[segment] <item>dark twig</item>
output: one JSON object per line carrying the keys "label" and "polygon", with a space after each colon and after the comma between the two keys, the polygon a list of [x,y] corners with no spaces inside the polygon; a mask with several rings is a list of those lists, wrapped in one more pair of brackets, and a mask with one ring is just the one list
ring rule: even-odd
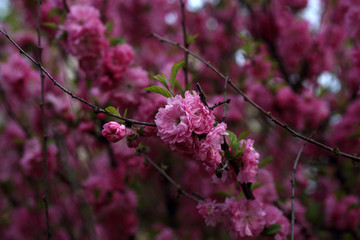
{"label": "dark twig", "polygon": [[70,10],[66,0],[62,0],[65,11],[68,13],[70,12]]}
{"label": "dark twig", "polygon": [[148,162],[158,170],[167,180],[177,188],[179,194],[182,194],[192,200],[197,203],[199,203],[202,201],[198,199],[191,195],[181,188],[181,186],[174,181],[164,170],[153,161],[147,156],[145,154],[145,160]]}
{"label": "dark twig", "polygon": [[207,99],[199,83],[196,83],[196,85],[199,91],[199,95],[201,100],[206,107],[210,109],[206,100]]}
{"label": "dark twig", "polygon": [[[189,44],[187,40],[186,21],[185,10],[185,5],[183,0],[180,0],[181,10],[182,21],[181,22],[182,26],[183,38],[184,45],[187,49],[189,46]],[[185,80],[185,89],[189,88],[188,87],[188,53],[186,52],[184,52],[184,56],[185,60],[183,70],[184,70]]]}
{"label": "dark twig", "polygon": [[108,112],[106,110],[99,107],[77,96],[68,90],[64,87],[51,76],[47,71],[40,63],[36,61],[29,55],[20,47],[18,45],[10,36],[1,29],[0,28],[0,32],[20,51],[20,53],[24,55],[37,66],[41,69],[41,70],[54,84],[54,85],[58,87],[64,92],[73,98],[85,104],[93,109],[95,113],[103,113],[109,116],[125,121],[125,123],[141,125],[148,126],[156,127],[156,123],[143,122],[127,118],[122,117]]}
{"label": "dark twig", "polygon": [[[232,82],[229,77],[228,83],[234,90],[244,98],[244,101],[249,102],[253,106],[260,112],[266,116],[266,117],[277,125],[281,127],[292,134],[293,136],[301,139],[335,154],[352,160],[356,162],[360,162],[360,158],[350,154],[342,152],[336,147],[332,148],[322,143],[302,135],[291,128],[285,123],[283,123],[277,119],[278,118],[273,117],[271,113],[266,111],[254,102],[241,90]],[[162,42],[164,42],[173,45],[187,52],[194,57],[203,63],[212,70],[223,79],[226,80],[226,76],[217,69],[207,61],[195,53],[186,48],[179,43],[172,41],[161,36],[155,33],[150,34]]]}
{"label": "dark twig", "polygon": [[[291,240],[294,240],[294,232],[295,214],[295,207],[294,203],[295,197],[295,183],[296,179],[295,178],[296,170],[300,157],[307,142],[305,141],[302,146],[299,152],[298,153],[296,158],[294,162],[292,176],[291,184],[292,188],[291,205]],[[313,132],[310,136],[310,138],[312,137],[314,133]]]}
{"label": "dark twig", "polygon": [[[229,77],[230,76],[226,75],[224,87],[224,102],[226,98],[227,85],[229,78]],[[225,119],[225,114],[226,108],[226,104],[224,104],[223,107],[223,113],[222,120],[224,123]]]}
{"label": "dark twig", "polygon": [[[222,101],[215,104],[211,107],[208,108],[211,110],[213,110],[217,107],[223,105],[225,106],[225,104],[229,104],[231,101],[231,99],[227,99],[224,101]],[[223,117],[224,119],[224,116]]]}
{"label": "dark twig", "polygon": [[42,127],[43,137],[42,148],[43,154],[44,182],[44,194],[43,199],[45,207],[46,226],[47,238],[48,240],[51,238],[50,225],[48,206],[48,193],[49,189],[47,169],[47,142],[48,138],[47,129],[47,123],[45,113],[45,100],[44,96],[45,94],[45,90],[44,79],[45,77],[41,68],[42,60],[42,52],[41,37],[40,20],[41,14],[40,9],[42,1],[38,0],[37,17],[37,34],[38,38],[39,64],[39,71],[41,82],[41,100],[40,105],[41,111]]}

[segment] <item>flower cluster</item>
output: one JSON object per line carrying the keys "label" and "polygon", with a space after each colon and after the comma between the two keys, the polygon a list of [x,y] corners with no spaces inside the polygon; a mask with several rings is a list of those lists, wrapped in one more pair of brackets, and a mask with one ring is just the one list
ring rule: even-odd
{"label": "flower cluster", "polygon": [[167,104],[164,108],[160,108],[155,117],[155,122],[157,126],[158,134],[162,141],[168,144],[171,150],[179,152],[188,156],[193,157],[201,161],[209,173],[213,173],[217,166],[221,161],[221,157],[220,153],[223,140],[223,136],[227,134],[226,131],[226,123],[220,123],[214,127],[215,122],[215,118],[211,110],[206,107],[201,100],[197,92],[186,91],[184,99],[180,94],[168,99]]}
{"label": "flower cluster", "polygon": [[205,220],[206,225],[210,226],[214,226],[220,221],[228,230],[232,239],[238,240],[253,239],[259,236],[265,228],[269,227],[274,224],[279,224],[282,228],[275,234],[275,239],[280,240],[285,239],[289,232],[290,224],[288,220],[279,209],[271,205],[265,205],[257,200],[250,200],[242,198],[238,201],[235,197],[230,198],[226,198],[223,203],[218,203],[215,201],[207,200],[198,204],[198,211]]}

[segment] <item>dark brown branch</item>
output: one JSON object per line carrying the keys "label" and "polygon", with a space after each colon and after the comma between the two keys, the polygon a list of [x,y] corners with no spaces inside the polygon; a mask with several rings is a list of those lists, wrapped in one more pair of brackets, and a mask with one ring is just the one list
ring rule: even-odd
{"label": "dark brown branch", "polygon": [[143,122],[127,118],[122,117],[108,112],[106,110],[99,107],[77,96],[68,90],[64,87],[51,76],[47,71],[40,63],[36,61],[29,55],[20,47],[18,45],[11,37],[0,28],[0,32],[19,50],[21,54],[25,55],[32,63],[39,67],[44,74],[54,83],[54,85],[61,89],[64,92],[73,98],[81,102],[90,107],[94,110],[95,113],[103,113],[109,116],[125,121],[125,123],[135,124],[140,125],[156,127],[156,123]]}
{"label": "dark brown branch", "polygon": [[[234,90],[244,98],[244,101],[248,102],[260,112],[266,116],[266,117],[277,125],[281,127],[285,130],[291,133],[293,136],[301,139],[335,154],[352,160],[356,162],[360,162],[360,158],[356,156],[340,151],[337,147],[332,148],[322,143],[302,135],[291,128],[285,123],[283,123],[277,119],[278,118],[273,117],[271,113],[266,111],[254,102],[241,90],[232,82],[229,77],[228,83]],[[155,33],[150,34],[162,42],[164,42],[173,45],[187,52],[194,57],[203,63],[212,70],[223,79],[226,80],[226,76],[217,69],[207,61],[195,53],[186,48],[179,43],[172,41],[161,36]]]}
{"label": "dark brown branch", "polygon": [[41,37],[40,20],[41,14],[40,10],[41,4],[41,0],[38,0],[37,17],[37,33],[38,39],[39,67],[39,71],[41,82],[41,100],[40,104],[41,112],[42,130],[43,134],[42,143],[43,161],[44,175],[44,193],[43,200],[45,207],[46,229],[47,240],[51,239],[50,225],[48,205],[48,193],[49,189],[48,178],[48,174],[47,167],[48,169],[47,156],[47,144],[48,140],[47,127],[47,122],[45,114],[45,97],[44,99],[45,92],[44,79],[45,77],[41,69],[42,61],[42,50]]}

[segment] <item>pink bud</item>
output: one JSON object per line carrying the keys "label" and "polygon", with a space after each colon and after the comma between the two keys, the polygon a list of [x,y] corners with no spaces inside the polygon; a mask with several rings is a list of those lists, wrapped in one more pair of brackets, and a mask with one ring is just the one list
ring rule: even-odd
{"label": "pink bud", "polygon": [[102,135],[108,139],[108,141],[115,143],[122,139],[126,136],[126,127],[115,122],[110,122],[103,125]]}

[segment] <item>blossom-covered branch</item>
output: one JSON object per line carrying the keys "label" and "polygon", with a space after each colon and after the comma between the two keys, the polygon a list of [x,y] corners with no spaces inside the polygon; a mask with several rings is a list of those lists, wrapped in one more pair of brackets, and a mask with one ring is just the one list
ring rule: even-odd
{"label": "blossom-covered branch", "polygon": [[[341,151],[336,147],[333,148],[322,143],[307,137],[290,128],[287,124],[280,121],[276,118],[269,112],[265,111],[264,109],[254,102],[241,90],[232,82],[229,77],[228,83],[235,91],[243,97],[246,102],[248,102],[266,116],[270,120],[290,133],[294,136],[315,145],[326,150],[335,154],[352,160],[356,162],[360,162],[360,157],[354,156],[347,153]],[[188,53],[203,63],[212,70],[223,79],[226,80],[226,76],[223,74],[211,64],[197,54],[189,50],[179,43],[170,40],[159,35],[155,33],[150,34],[162,42],[164,42],[176,46]]]}

